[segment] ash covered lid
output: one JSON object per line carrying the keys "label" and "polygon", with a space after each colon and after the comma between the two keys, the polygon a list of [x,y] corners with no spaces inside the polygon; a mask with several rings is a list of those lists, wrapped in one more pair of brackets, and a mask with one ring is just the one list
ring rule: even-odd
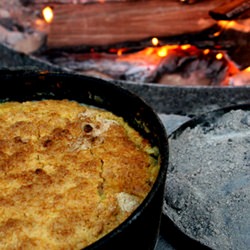
{"label": "ash covered lid", "polygon": [[213,111],[187,123],[172,134],[169,139],[170,159],[166,183],[165,197],[163,213],[173,221],[182,232],[194,239],[213,249],[235,249],[248,250],[250,243],[250,108],[246,105],[243,107],[229,108],[218,111]]}

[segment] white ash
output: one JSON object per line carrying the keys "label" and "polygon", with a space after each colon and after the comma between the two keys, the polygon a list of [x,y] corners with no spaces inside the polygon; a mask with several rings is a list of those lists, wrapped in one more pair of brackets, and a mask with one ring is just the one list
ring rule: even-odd
{"label": "white ash", "polygon": [[234,110],[216,118],[205,125],[199,124],[193,128],[187,128],[179,135],[175,138],[172,134],[169,139],[170,157],[169,169],[167,175],[164,206],[163,213],[171,218],[184,233],[213,249],[233,249],[248,250],[250,245],[250,111]]}

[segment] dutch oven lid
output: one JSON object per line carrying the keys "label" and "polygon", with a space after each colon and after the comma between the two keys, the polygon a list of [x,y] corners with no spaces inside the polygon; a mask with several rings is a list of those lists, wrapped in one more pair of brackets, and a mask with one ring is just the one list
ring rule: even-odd
{"label": "dutch oven lid", "polygon": [[250,243],[250,140],[250,104],[232,106],[206,113],[187,122],[171,134],[169,138],[170,158],[166,184],[164,206],[163,212],[167,219],[171,221],[179,230],[192,239],[200,243],[200,248],[202,245],[214,249],[235,249],[248,250]]}

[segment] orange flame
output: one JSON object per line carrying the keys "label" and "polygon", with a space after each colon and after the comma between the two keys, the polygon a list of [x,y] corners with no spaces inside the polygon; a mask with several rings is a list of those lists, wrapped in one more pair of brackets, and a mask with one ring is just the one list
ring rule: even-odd
{"label": "orange flame", "polygon": [[208,55],[210,52],[210,50],[209,49],[205,49],[203,52],[204,55]]}
{"label": "orange flame", "polygon": [[148,56],[153,54],[155,50],[154,48],[150,47],[146,48],[144,51],[145,55],[147,55]]}
{"label": "orange flame", "polygon": [[157,46],[159,44],[159,40],[155,37],[151,39],[152,44],[155,46]]}
{"label": "orange flame", "polygon": [[164,45],[166,46],[162,46],[158,48],[157,48],[156,52],[159,57],[166,57],[169,53],[169,51],[173,50],[179,47],[178,45]]}
{"label": "orange flame", "polygon": [[118,49],[117,54],[119,56],[121,56],[123,54],[124,50],[125,49],[120,48],[122,49]]}
{"label": "orange flame", "polygon": [[47,23],[51,23],[53,21],[54,15],[53,11],[51,7],[48,6],[46,7],[42,10],[42,14],[44,19]]}
{"label": "orange flame", "polygon": [[157,55],[160,57],[166,57],[168,53],[168,47],[164,46],[162,47],[157,51]]}
{"label": "orange flame", "polygon": [[213,36],[216,37],[220,36],[221,32],[222,31],[218,31],[214,33]]}
{"label": "orange flame", "polygon": [[183,44],[185,45],[181,45],[181,49],[184,50],[190,49],[192,46],[189,44]]}
{"label": "orange flame", "polygon": [[224,29],[228,29],[233,28],[235,27],[237,23],[235,21],[231,21],[222,20],[218,21],[219,26]]}
{"label": "orange flame", "polygon": [[221,60],[223,58],[223,54],[222,53],[218,53],[217,52],[216,57],[217,60]]}
{"label": "orange flame", "polygon": [[246,68],[243,70],[246,72],[250,72],[250,66]]}

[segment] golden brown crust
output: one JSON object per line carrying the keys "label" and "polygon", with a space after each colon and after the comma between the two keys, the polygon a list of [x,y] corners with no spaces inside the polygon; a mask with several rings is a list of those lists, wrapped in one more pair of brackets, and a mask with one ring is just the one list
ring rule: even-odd
{"label": "golden brown crust", "polygon": [[149,156],[149,152],[157,155],[157,151],[153,148],[120,118],[108,112],[84,106],[72,101],[45,100],[34,102],[16,103],[12,102],[0,104],[0,249],[80,249],[95,241],[117,226],[138,206],[150,189],[159,169],[158,162]]}

